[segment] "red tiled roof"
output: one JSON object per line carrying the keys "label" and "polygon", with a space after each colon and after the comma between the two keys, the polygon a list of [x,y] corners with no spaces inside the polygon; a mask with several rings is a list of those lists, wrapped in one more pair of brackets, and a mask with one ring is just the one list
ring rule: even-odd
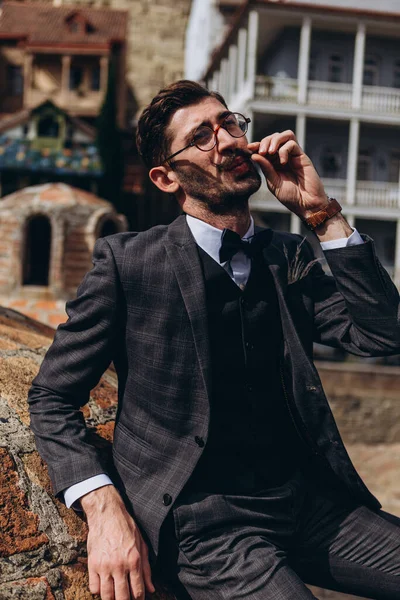
{"label": "red tiled roof", "polygon": [[[25,38],[27,45],[52,44],[61,44],[65,45],[86,44],[103,45],[115,41],[124,41],[126,37],[127,11],[122,11],[105,9],[83,8],[70,6],[55,7],[47,4],[33,3],[4,2],[2,6],[0,21],[0,38],[5,37]],[[87,22],[90,33],[84,29],[78,32],[73,32],[69,24],[75,15]]]}

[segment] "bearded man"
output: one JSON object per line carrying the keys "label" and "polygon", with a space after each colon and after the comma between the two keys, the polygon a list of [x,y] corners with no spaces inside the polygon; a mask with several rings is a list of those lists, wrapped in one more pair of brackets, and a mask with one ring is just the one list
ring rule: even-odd
{"label": "bearded man", "polygon": [[[382,356],[400,352],[399,295],[377,258],[372,240],[351,229],[342,214],[340,204],[327,196],[320,178],[291,131],[277,132],[249,144],[246,135],[249,118],[229,111],[223,98],[193,82],[179,81],[162,90],[144,111],[138,125],[138,147],[154,184],[162,191],[176,196],[184,214],[170,224],[138,233],[122,233],[98,240],[93,254],[94,267],[81,284],[77,299],[68,304],[69,321],[60,327],[29,394],[32,425],[41,454],[48,463],[55,491],[70,506],[80,504],[89,522],[88,553],[90,589],[104,600],[143,600],[146,591],[154,591],[150,567],[159,557],[179,598],[234,600],[305,600],[314,597],[304,582],[375,599],[400,598],[400,521],[382,511],[353,468],[342,443],[312,359],[314,341],[362,356]],[[119,397],[113,451],[118,490],[88,438],[80,409],[112,360],[119,377]],[[249,198],[260,186],[259,168],[264,174],[269,188],[280,202],[311,227],[321,244],[333,276],[326,275],[301,236],[256,228],[249,211]]]}

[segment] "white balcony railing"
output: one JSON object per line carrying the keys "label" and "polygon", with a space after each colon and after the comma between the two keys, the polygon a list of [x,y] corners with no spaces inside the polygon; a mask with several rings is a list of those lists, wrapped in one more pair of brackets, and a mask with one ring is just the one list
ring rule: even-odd
{"label": "white balcony railing", "polygon": [[385,113],[400,114],[400,89],[390,88],[386,87],[364,86],[362,93],[362,109],[369,112],[373,112],[376,111]]}
{"label": "white balcony railing", "polygon": [[[336,83],[321,81],[309,81],[308,85],[306,106],[336,109],[352,109],[352,84]],[[256,99],[292,103],[297,103],[298,89],[298,83],[297,79],[279,76],[273,77],[261,75],[256,77],[255,94]],[[400,115],[400,89],[372,86],[364,86],[362,92],[361,111],[384,114]]]}
{"label": "white balcony railing", "polygon": [[[364,181],[358,181],[356,187],[355,202],[355,206],[362,207],[388,209],[400,209],[400,188],[399,184],[386,182]],[[329,195],[335,197],[346,206],[347,202],[347,181],[342,179],[331,179],[324,178],[323,182],[326,190]]]}
{"label": "white balcony railing", "polygon": [[379,208],[400,208],[400,194],[399,185],[397,184],[381,182],[362,181],[357,183],[356,192],[356,205],[359,206]]}
{"label": "white balcony railing", "polygon": [[352,88],[351,84],[324,82],[326,81],[309,81],[308,86],[307,103],[312,106],[319,106],[333,108],[339,107],[350,108],[352,103]]}
{"label": "white balcony railing", "polygon": [[293,79],[285,77],[256,76],[255,95],[257,99],[268,99],[274,101],[295,103],[297,101],[298,87],[297,79]]}

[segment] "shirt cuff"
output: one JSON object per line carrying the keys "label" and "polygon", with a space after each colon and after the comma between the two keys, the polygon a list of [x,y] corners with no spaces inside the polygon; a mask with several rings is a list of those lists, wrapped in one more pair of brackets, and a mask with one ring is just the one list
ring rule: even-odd
{"label": "shirt cuff", "polygon": [[113,485],[113,483],[107,475],[103,474],[99,474],[82,481],[69,487],[64,490],[64,500],[67,508],[73,507],[76,510],[81,510],[80,503],[74,504],[84,495],[101,487],[108,485]]}
{"label": "shirt cuff", "polygon": [[348,246],[363,244],[364,242],[359,233],[354,227],[353,232],[348,238],[341,238],[324,242],[321,242],[321,247],[323,251],[341,248]]}

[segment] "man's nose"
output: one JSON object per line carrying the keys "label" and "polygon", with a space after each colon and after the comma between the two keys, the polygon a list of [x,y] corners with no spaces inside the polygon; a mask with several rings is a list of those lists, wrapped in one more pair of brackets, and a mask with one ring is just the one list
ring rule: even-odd
{"label": "man's nose", "polygon": [[229,149],[236,147],[237,143],[235,138],[229,134],[229,133],[225,128],[219,125],[215,128],[214,132],[216,139],[217,144],[216,145],[217,149],[221,154],[224,150]]}

